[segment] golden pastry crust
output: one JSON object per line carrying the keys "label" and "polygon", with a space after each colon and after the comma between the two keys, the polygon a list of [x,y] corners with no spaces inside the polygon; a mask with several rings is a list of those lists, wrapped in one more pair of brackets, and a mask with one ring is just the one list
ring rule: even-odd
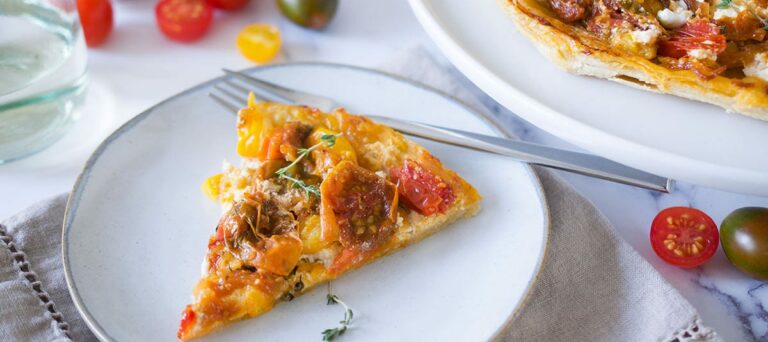
{"label": "golden pastry crust", "polygon": [[[209,243],[209,252],[205,262],[206,272],[195,288],[193,303],[185,309],[179,332],[179,339],[187,340],[207,334],[234,321],[259,315],[268,311],[279,302],[291,300],[323,283],[423,239],[456,220],[473,216],[479,211],[480,196],[472,186],[423,148],[390,128],[340,109],[330,113],[324,113],[312,108],[271,103],[252,103],[239,113],[239,151],[244,160],[241,167],[226,165],[223,173],[212,177],[204,184],[205,191],[223,205],[225,213]],[[312,128],[302,144],[304,148],[315,145],[320,133],[337,135],[333,145],[313,150],[305,159],[303,176],[318,180],[320,196],[314,197],[274,174],[273,161],[285,165],[287,160],[265,161],[263,151],[271,145],[264,143],[285,127],[299,126]],[[338,216],[345,212],[327,215],[337,198],[343,198],[345,191],[356,186],[364,186],[365,192],[383,195],[366,201],[383,200],[384,208],[391,205],[387,213],[366,212],[375,224],[366,226],[389,232],[385,237],[365,240],[363,232],[363,243],[344,241],[343,231],[339,237],[325,238],[326,226],[339,223]],[[444,206],[427,213],[403,204],[404,195],[401,181],[395,181],[403,171],[440,180],[440,189],[451,189]],[[228,237],[225,228],[244,216],[234,216],[257,207],[258,219],[248,222],[251,230],[269,229],[278,231],[263,235],[274,246],[284,244],[279,250],[282,255],[251,259],[244,257],[258,245]],[[290,158],[291,149],[281,144],[279,151]],[[365,243],[378,243],[378,247],[365,250]],[[350,263],[344,256],[358,252]],[[251,136],[259,136],[258,145],[250,140]],[[283,141],[290,140],[291,134],[282,134]],[[269,228],[259,224],[264,220],[270,221]],[[357,179],[348,175],[359,173]],[[301,253],[297,259],[293,252]]]}
{"label": "golden pastry crust", "polygon": [[513,19],[520,31],[530,39],[542,54],[557,65],[571,73],[607,79],[637,88],[660,93],[670,94],[711,104],[761,120],[768,120],[768,83],[760,79],[752,77],[740,78],[730,78],[722,75],[707,79],[703,79],[690,70],[672,70],[641,56],[622,52],[580,27],[563,22],[549,9],[547,5],[536,0],[498,0],[506,11]]}

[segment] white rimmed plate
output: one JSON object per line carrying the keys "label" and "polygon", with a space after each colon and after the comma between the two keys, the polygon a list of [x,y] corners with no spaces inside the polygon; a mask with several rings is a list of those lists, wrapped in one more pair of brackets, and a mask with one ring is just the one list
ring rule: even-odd
{"label": "white rimmed plate", "polygon": [[668,95],[657,94],[594,78],[571,75],[557,68],[540,54],[528,39],[518,32],[511,18],[505,13],[498,0],[410,0],[414,13],[429,34],[457,68],[494,99],[525,119],[557,136],[596,153],[625,164],[668,177],[732,191],[764,195],[768,195],[768,154],[764,151],[768,143],[768,123],[725,111],[717,107]]}
{"label": "white rimmed plate", "polygon": [[[68,286],[76,304],[91,329],[103,340],[174,340],[181,309],[191,300],[191,291],[198,278],[207,243],[220,214],[218,206],[205,199],[200,190],[202,179],[219,171],[222,160],[238,161],[235,151],[235,118],[204,96],[215,79],[170,98],[134,118],[110,136],[94,153],[78,180],[68,204],[63,233],[63,259]],[[500,157],[429,142],[419,141],[476,187],[484,197],[483,208],[478,216],[455,224],[432,237],[332,282],[333,291],[355,309],[354,327],[345,334],[344,340],[476,340],[492,338],[522,304],[538,272],[547,242],[548,214],[539,182],[528,166]],[[462,104],[417,84],[382,73],[345,66],[325,64],[288,64],[251,69],[252,74],[291,87],[338,99],[352,112],[386,114],[494,135],[495,130],[488,120],[474,115]],[[344,313],[338,306],[325,306],[326,287],[319,288],[256,319],[243,321],[209,336],[205,340],[320,341],[322,330],[336,325]]]}

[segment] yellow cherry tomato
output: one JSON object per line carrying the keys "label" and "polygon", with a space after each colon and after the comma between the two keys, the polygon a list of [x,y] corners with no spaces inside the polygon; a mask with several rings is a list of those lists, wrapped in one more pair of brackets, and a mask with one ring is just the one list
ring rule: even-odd
{"label": "yellow cherry tomato", "polygon": [[279,30],[274,26],[267,24],[253,24],[244,28],[238,35],[236,39],[236,44],[241,53],[250,60],[257,63],[265,63],[270,61],[276,57],[281,47],[281,38]]}
{"label": "yellow cherry tomato", "polygon": [[216,201],[221,192],[221,182],[223,174],[219,173],[208,178],[203,182],[202,187],[204,194],[212,200]]}

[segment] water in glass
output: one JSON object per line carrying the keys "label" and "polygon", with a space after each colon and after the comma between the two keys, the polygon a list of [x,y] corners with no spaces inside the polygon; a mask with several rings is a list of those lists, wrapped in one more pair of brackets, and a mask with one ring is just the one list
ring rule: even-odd
{"label": "water in glass", "polygon": [[85,91],[86,81],[86,52],[83,34],[77,16],[75,0],[0,0],[0,163],[20,158],[38,151],[58,140],[78,118]]}

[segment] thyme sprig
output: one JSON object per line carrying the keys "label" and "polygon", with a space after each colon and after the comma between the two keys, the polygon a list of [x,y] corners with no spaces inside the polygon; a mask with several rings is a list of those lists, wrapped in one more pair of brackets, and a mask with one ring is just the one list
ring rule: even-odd
{"label": "thyme sprig", "polygon": [[296,150],[299,154],[295,160],[287,166],[279,169],[275,172],[279,177],[293,182],[292,187],[303,190],[308,196],[313,195],[319,198],[321,196],[319,188],[315,185],[309,185],[305,182],[288,174],[289,169],[290,169],[296,165],[314,150],[324,145],[327,147],[331,147],[335,145],[336,139],[339,135],[337,134],[323,134],[320,142],[308,148],[300,148]]}
{"label": "thyme sprig", "polygon": [[725,9],[729,8],[732,2],[732,0],[721,0],[719,4],[718,3],[717,8],[721,9]]}
{"label": "thyme sprig", "polygon": [[342,301],[335,294],[327,293],[327,305],[341,304],[345,309],[344,319],[339,322],[340,324],[335,328],[331,329],[327,329],[322,332],[323,337],[323,341],[332,341],[345,333],[350,323],[353,318],[353,311]]}

